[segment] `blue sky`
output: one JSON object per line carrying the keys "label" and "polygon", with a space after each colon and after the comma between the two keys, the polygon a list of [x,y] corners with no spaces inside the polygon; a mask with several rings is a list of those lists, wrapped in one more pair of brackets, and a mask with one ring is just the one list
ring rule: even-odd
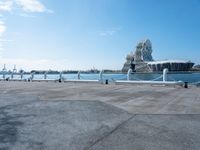
{"label": "blue sky", "polygon": [[200,0],[0,0],[0,66],[7,65],[7,69],[12,69],[15,63],[18,69],[22,68],[26,70],[37,69],[55,69],[59,70],[78,69],[82,70],[86,69],[90,69],[94,67],[98,69],[121,69],[125,60],[126,55],[135,49],[137,42],[146,38],[150,39],[153,45],[153,59],[158,60],[174,59],[183,60],[190,60],[198,64],[200,61],[199,57],[200,55]]}

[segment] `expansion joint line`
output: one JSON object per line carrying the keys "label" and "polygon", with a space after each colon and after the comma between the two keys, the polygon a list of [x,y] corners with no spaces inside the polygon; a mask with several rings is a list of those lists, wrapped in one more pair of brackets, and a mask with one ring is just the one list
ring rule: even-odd
{"label": "expansion joint line", "polygon": [[129,121],[137,115],[138,114],[135,114],[133,115],[129,118],[118,125],[112,130],[106,134],[104,134],[106,135],[102,137],[93,142],[91,145],[83,149],[85,150],[89,150],[90,149],[98,143],[109,136],[109,135],[113,133],[120,128]]}

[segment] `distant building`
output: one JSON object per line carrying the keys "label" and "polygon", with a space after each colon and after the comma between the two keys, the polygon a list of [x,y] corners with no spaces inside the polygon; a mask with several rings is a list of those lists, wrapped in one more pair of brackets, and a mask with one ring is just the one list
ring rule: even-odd
{"label": "distant building", "polygon": [[200,64],[196,65],[192,68],[196,69],[200,69]]}
{"label": "distant building", "polygon": [[151,70],[154,71],[163,71],[164,68],[168,68],[169,71],[189,71],[193,66],[195,64],[189,61],[181,61],[171,60],[167,60],[165,61],[155,61],[147,63]]}

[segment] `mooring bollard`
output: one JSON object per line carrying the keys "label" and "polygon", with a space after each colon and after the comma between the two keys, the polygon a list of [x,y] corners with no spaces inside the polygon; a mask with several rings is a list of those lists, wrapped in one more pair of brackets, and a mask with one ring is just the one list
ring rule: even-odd
{"label": "mooring bollard", "polygon": [[188,82],[184,82],[184,88],[188,88]]}
{"label": "mooring bollard", "polygon": [[108,84],[108,79],[106,79],[105,82],[105,84]]}

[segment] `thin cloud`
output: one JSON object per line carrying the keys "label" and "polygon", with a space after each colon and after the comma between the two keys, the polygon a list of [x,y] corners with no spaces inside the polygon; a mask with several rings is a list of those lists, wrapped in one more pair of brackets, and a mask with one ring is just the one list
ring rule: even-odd
{"label": "thin cloud", "polygon": [[45,12],[51,13],[50,12],[52,13],[53,12],[52,10],[48,10],[40,1],[36,0],[15,0],[17,5],[21,7],[24,12],[29,12],[33,13],[36,12],[40,13]]}
{"label": "thin cloud", "polygon": [[116,27],[118,28],[113,28],[105,30],[99,31],[98,30],[98,35],[101,36],[112,36],[121,30],[121,27]]}
{"label": "thin cloud", "polygon": [[32,18],[36,18],[36,16],[35,15],[31,15],[26,13],[21,13],[20,16],[25,17]]}
{"label": "thin cloud", "polygon": [[3,36],[6,30],[6,27],[3,21],[0,20],[0,59],[2,57],[3,49],[4,51],[3,44]]}
{"label": "thin cloud", "polygon": [[2,37],[6,30],[6,27],[3,21],[0,21],[0,39]]}
{"label": "thin cloud", "polygon": [[44,12],[49,13],[53,13],[53,11],[46,8],[45,5],[38,0],[4,0],[0,2],[0,11],[5,12],[10,12],[16,9],[16,8],[20,8],[21,11],[27,13],[42,13]]}
{"label": "thin cloud", "polygon": [[5,1],[1,1],[0,4],[0,11],[11,11],[13,8],[13,1],[11,0],[3,0]]}
{"label": "thin cloud", "polygon": [[53,11],[46,8],[44,4],[43,4],[38,0],[1,0],[0,3],[0,38],[0,59],[2,56],[2,54],[4,50],[3,43],[4,42],[10,40],[7,40],[3,39],[3,35],[4,35],[6,30],[6,26],[4,22],[4,17],[3,13],[7,12],[18,13],[16,14],[20,13],[19,15],[23,17],[35,17],[35,16],[31,14],[36,13],[53,13]]}
{"label": "thin cloud", "polygon": [[111,36],[117,32],[114,30],[107,30],[105,31],[99,31],[99,35],[102,36]]}

